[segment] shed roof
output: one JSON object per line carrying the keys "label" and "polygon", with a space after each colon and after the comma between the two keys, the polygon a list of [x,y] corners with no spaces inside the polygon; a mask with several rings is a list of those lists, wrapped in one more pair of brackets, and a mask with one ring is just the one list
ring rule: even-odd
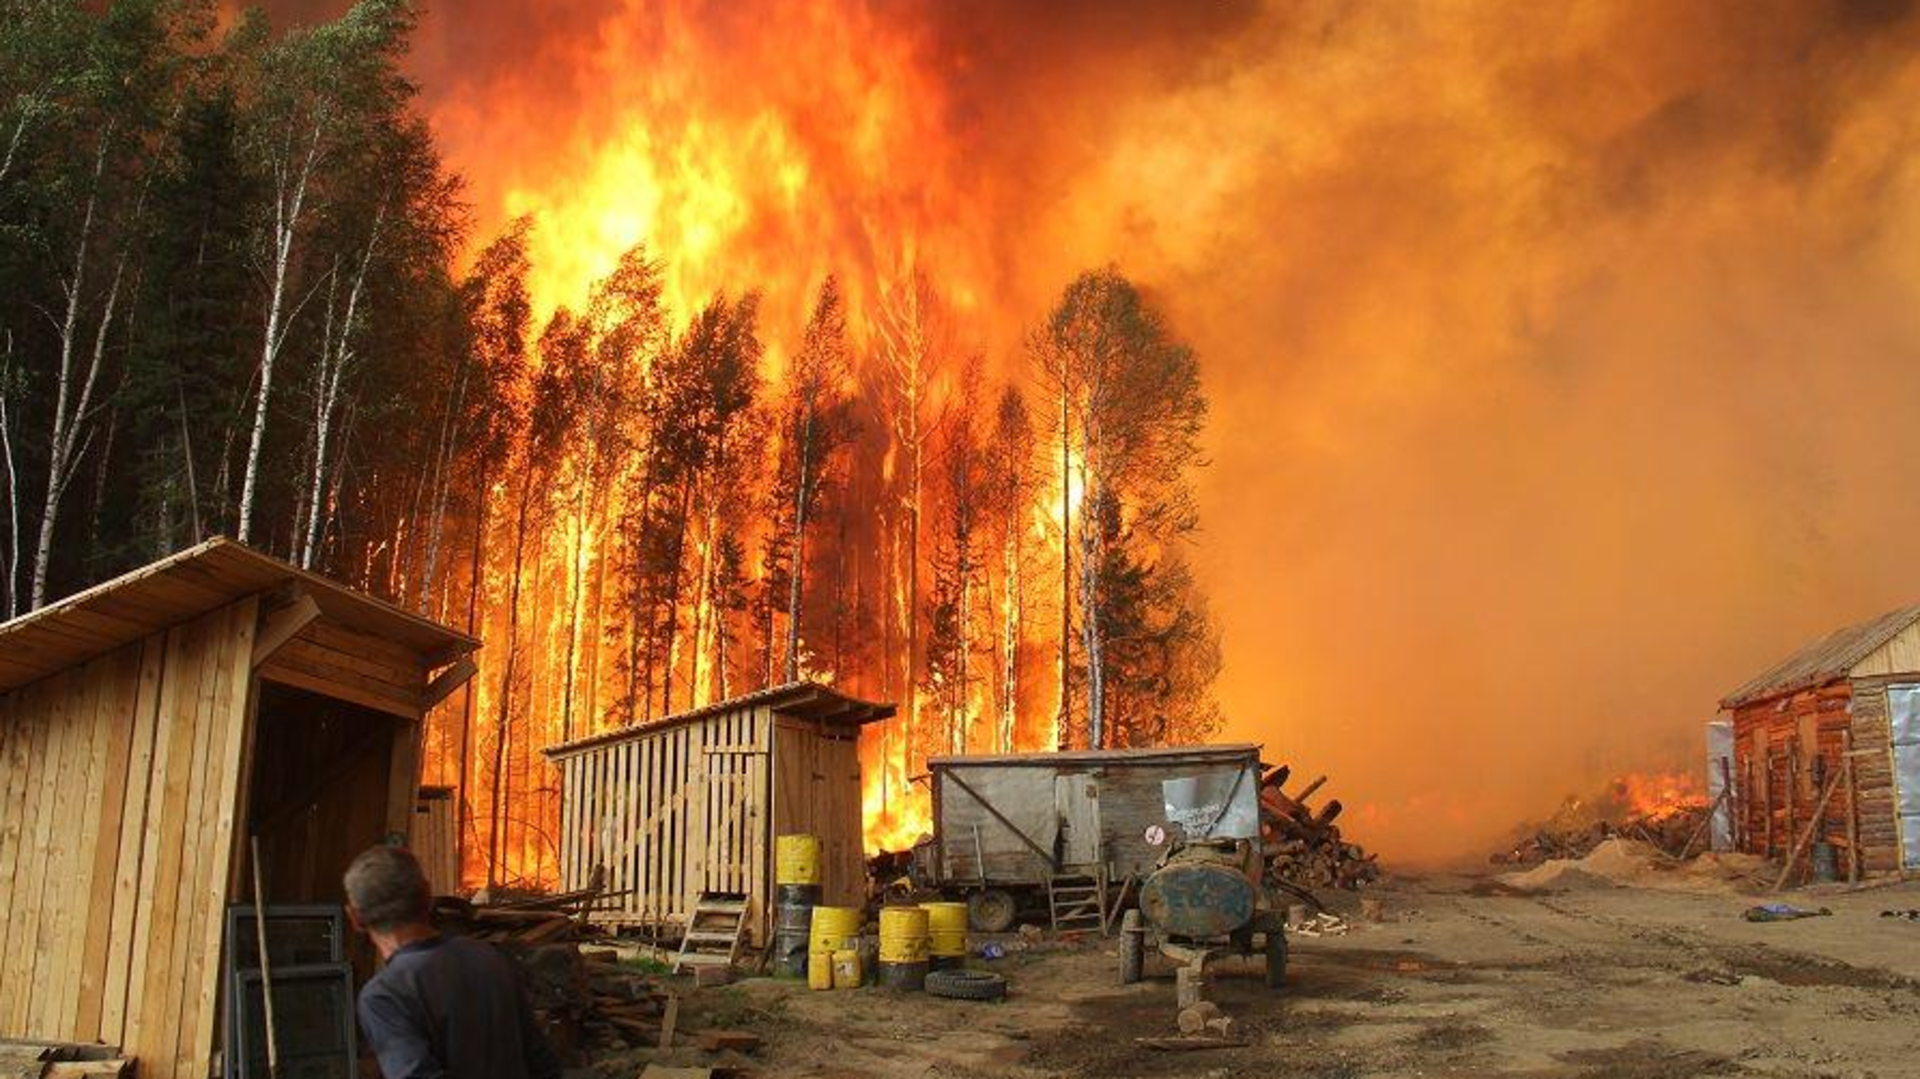
{"label": "shed roof", "polygon": [[1820,685],[1846,676],[1858,664],[1876,650],[1920,620],[1920,604],[1894,610],[1873,619],[1838,630],[1802,648],[1729,693],[1719,704],[1729,709]]}
{"label": "shed roof", "polygon": [[954,755],[931,757],[927,763],[930,769],[967,766],[1027,766],[1164,764],[1188,762],[1202,763],[1224,761],[1251,756],[1257,760],[1261,746],[1249,743],[1027,753]]}
{"label": "shed roof", "polygon": [[246,597],[294,583],[313,597],[323,617],[332,623],[405,646],[431,660],[445,661],[477,648],[479,642],[465,634],[225,538],[216,537],[0,625],[0,692],[21,686]]}
{"label": "shed roof", "polygon": [[785,715],[844,726],[855,727],[887,719],[895,714],[895,704],[863,701],[840,693],[830,687],[807,681],[797,681],[767,688],[666,717],[653,722],[614,730],[547,747],[542,751],[551,758],[567,755],[600,745],[646,736],[740,709],[764,706]]}

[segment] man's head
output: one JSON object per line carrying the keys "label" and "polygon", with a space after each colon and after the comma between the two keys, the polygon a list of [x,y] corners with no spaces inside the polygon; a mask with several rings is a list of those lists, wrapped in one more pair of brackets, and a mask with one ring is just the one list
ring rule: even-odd
{"label": "man's head", "polygon": [[430,928],[430,888],[419,863],[410,852],[397,847],[375,846],[357,856],[345,873],[344,884],[350,912],[356,924],[375,937],[397,935],[414,928]]}

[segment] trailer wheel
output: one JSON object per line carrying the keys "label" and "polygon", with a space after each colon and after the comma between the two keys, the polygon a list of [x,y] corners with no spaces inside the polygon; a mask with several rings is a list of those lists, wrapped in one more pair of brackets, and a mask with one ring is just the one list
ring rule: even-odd
{"label": "trailer wheel", "polygon": [[1265,932],[1265,980],[1268,988],[1277,990],[1284,987],[1288,948],[1284,932],[1276,927]]}
{"label": "trailer wheel", "polygon": [[1017,906],[1012,894],[1000,889],[986,889],[969,895],[967,901],[969,926],[972,931],[984,933],[1002,933],[1012,928],[1017,914]]}
{"label": "trailer wheel", "polygon": [[1123,915],[1120,931],[1120,984],[1127,985],[1138,983],[1143,977],[1145,933],[1140,924],[1140,912],[1136,909],[1129,909]]}

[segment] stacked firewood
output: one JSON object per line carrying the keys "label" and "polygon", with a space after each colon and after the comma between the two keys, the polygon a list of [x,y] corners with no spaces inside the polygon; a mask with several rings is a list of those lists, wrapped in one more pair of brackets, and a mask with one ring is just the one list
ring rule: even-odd
{"label": "stacked firewood", "polygon": [[536,1013],[551,1038],[565,1051],[659,1044],[670,994],[664,991],[656,978],[622,965],[613,951],[581,946],[589,934],[583,914],[599,896],[595,894],[575,893],[509,901],[496,906],[479,905],[453,897],[436,898],[433,918],[442,932],[484,940],[497,946],[516,963]]}
{"label": "stacked firewood", "polygon": [[1336,821],[1343,808],[1338,799],[1330,799],[1315,810],[1308,801],[1326,782],[1324,775],[1290,796],[1283,788],[1290,777],[1290,767],[1283,765],[1270,769],[1262,779],[1259,795],[1263,846],[1270,881],[1306,888],[1323,887],[1357,889],[1377,879],[1380,874],[1376,856],[1343,839]]}

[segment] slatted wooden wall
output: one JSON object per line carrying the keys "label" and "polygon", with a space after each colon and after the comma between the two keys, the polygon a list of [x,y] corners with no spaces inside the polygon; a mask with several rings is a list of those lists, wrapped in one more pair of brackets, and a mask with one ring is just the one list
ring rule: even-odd
{"label": "slatted wooden wall", "polygon": [[753,943],[763,942],[770,869],[769,767],[771,715],[765,708],[743,708],[586,747],[555,759],[562,774],[561,868],[564,889],[585,888],[596,866],[605,868],[607,890],[615,895],[592,917],[603,925],[682,926],[701,890],[736,892],[749,896]]}
{"label": "slatted wooden wall", "polygon": [[0,697],[0,913],[0,1035],[107,1042],[138,1058],[142,1077],[196,1079],[208,1073],[218,1006],[220,939],[233,857],[236,810],[248,729],[251,653],[258,601],[250,598]]}

